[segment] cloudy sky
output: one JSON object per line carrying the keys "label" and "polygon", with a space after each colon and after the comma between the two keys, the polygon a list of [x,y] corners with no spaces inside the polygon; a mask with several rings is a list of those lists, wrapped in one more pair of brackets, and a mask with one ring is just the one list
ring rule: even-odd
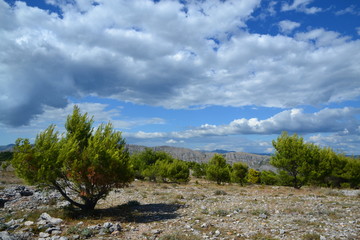
{"label": "cloudy sky", "polygon": [[207,150],[219,149],[263,153],[272,151],[271,141],[283,131],[301,134],[306,140],[349,154],[360,154],[360,5],[358,0],[329,0],[325,1],[299,0],[274,1],[270,0],[133,0],[38,0],[26,1],[0,0],[0,145],[12,144],[18,136],[34,139],[37,133],[53,122],[62,132],[65,118],[72,110],[74,104],[79,105],[82,111],[94,116],[96,123],[111,121],[117,130],[121,130],[128,143],[150,146],[165,145]]}

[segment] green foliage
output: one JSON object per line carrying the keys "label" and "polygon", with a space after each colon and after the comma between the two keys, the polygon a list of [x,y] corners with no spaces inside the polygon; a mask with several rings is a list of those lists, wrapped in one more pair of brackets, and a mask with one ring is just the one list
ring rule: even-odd
{"label": "green foliage", "polygon": [[173,182],[188,182],[190,179],[190,172],[188,166],[184,161],[176,160],[170,164],[168,168],[168,178]]}
{"label": "green foliage", "polygon": [[360,159],[350,158],[349,158],[344,168],[344,172],[342,176],[347,180],[352,188],[360,188]]}
{"label": "green foliage", "polygon": [[206,176],[206,172],[207,164],[205,163],[199,163],[193,162],[193,165],[191,166],[192,170],[193,170],[192,175],[197,178],[201,178]]}
{"label": "green foliage", "polygon": [[0,162],[7,161],[11,160],[13,156],[13,152],[7,151],[3,151],[5,152],[0,152]]}
{"label": "green foliage", "polygon": [[13,152],[7,151],[3,151],[5,152],[0,152],[0,165],[5,171],[10,164],[10,162],[13,156]]}
{"label": "green foliage", "polygon": [[169,182],[167,181],[176,182],[189,182],[189,167],[187,163],[183,161],[172,158],[169,154],[159,151],[154,151],[149,148],[146,148],[145,151],[131,155],[131,162],[134,168],[135,172],[135,176],[139,179],[147,179],[151,181],[156,181]]}
{"label": "green foliage", "polygon": [[247,181],[248,167],[245,163],[237,162],[233,164],[231,174],[231,181],[235,183],[240,183],[242,187]]}
{"label": "green foliage", "polygon": [[254,169],[250,168],[252,169],[249,169],[247,179],[248,177],[248,182],[254,184],[260,183],[260,173],[261,175],[260,171],[258,171]]}
{"label": "green foliage", "polygon": [[276,151],[274,156],[272,156],[270,163],[274,166],[280,169],[278,177],[280,185],[290,185],[296,188],[300,188],[302,185],[306,184],[331,187],[340,187],[349,186],[355,188],[360,186],[360,160],[347,157],[341,154],[335,153],[331,148],[322,148],[311,143],[304,143],[303,139],[299,137],[295,134],[290,136],[284,131],[276,141],[272,141]]}
{"label": "green foliage", "polygon": [[292,180],[292,186],[295,188],[299,188],[305,183],[307,175],[309,174],[309,168],[307,160],[307,155],[306,146],[302,138],[295,134],[291,136],[288,135],[287,132],[283,132],[277,139],[277,140],[272,142],[275,149],[275,154],[271,158],[270,163],[274,166],[282,170],[286,171]]}
{"label": "green foliage", "polygon": [[[34,146],[31,146],[28,139],[17,139],[14,151],[14,156],[12,163],[18,175],[31,184],[38,184],[46,186],[51,185],[55,187],[63,196],[67,200],[72,204],[83,209],[93,209],[98,201],[106,196],[113,187],[123,187],[133,180],[133,174],[129,159],[129,155],[125,148],[125,142],[122,138],[120,132],[114,131],[111,123],[105,124],[101,124],[95,132],[92,128],[93,120],[88,118],[87,114],[81,114],[79,108],[75,105],[72,115],[69,115],[65,124],[66,132],[65,136],[59,136],[58,132],[55,132],[55,126],[51,125],[44,131],[37,135]],[[75,195],[76,199],[70,198]],[[80,203],[77,199],[81,199]]]}
{"label": "green foliage", "polygon": [[206,172],[206,177],[208,180],[215,181],[219,184],[230,181],[230,170],[229,172],[230,167],[226,162],[226,160],[222,155],[218,154],[214,154],[214,155],[210,160],[207,167]]}
{"label": "green foliage", "polygon": [[260,177],[260,182],[261,184],[270,185],[277,185],[279,180],[278,177],[278,175],[274,172],[270,170],[265,170],[261,172]]}

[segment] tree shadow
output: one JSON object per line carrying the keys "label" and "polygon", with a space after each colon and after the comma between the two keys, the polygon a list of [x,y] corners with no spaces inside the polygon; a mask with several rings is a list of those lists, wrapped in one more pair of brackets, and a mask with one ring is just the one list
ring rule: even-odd
{"label": "tree shadow", "polygon": [[97,209],[90,211],[83,211],[79,209],[75,209],[67,210],[66,215],[71,218],[76,219],[102,219],[104,218],[111,219],[111,221],[129,222],[142,223],[147,223],[156,221],[160,221],[178,218],[179,214],[175,212],[181,208],[185,207],[185,205],[177,204],[168,204],[164,203],[146,204],[142,205],[136,201],[132,201],[125,204],[119,205],[118,206],[104,209]]}

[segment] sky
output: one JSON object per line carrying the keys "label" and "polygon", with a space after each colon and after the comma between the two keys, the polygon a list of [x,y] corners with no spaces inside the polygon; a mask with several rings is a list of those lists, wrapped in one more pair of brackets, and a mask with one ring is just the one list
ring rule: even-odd
{"label": "sky", "polygon": [[104,122],[112,122],[115,129],[121,131],[127,143],[149,146],[164,145],[202,150],[220,149],[256,153],[273,153],[272,141],[284,131],[300,134],[307,141],[347,154],[360,154],[360,5],[358,0],[285,0],[281,1],[263,0],[97,0],[38,0],[26,1],[0,0],[0,146],[14,143],[17,138],[28,138],[33,141],[38,133],[55,123],[59,132],[64,131],[64,121],[75,105],[95,118],[95,127]]}

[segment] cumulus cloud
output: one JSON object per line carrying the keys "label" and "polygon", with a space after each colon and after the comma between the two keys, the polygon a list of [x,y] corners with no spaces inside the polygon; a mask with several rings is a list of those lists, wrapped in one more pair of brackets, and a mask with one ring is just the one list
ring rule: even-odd
{"label": "cumulus cloud", "polygon": [[281,32],[288,34],[290,33],[296,28],[300,27],[301,24],[297,22],[295,22],[288,20],[284,20],[279,22],[279,25]]}
{"label": "cumulus cloud", "polygon": [[309,141],[314,143],[323,147],[330,147],[336,151],[342,153],[344,153],[350,155],[355,155],[359,154],[359,151],[358,151],[360,143],[360,134],[349,134],[339,133],[336,133],[332,134],[317,134],[310,137],[309,136]]}
{"label": "cumulus cloud", "polygon": [[[237,106],[253,105],[279,107],[293,107],[309,104],[313,105],[354,99],[359,96],[360,88],[358,63],[360,59],[360,42],[343,37],[337,33],[324,30],[313,30],[300,34],[295,38],[280,35],[274,36],[251,33],[246,29],[246,22],[261,1],[189,1],[185,3],[164,0],[156,3],[150,0],[132,1],[120,0],[83,1],[47,1],[61,8],[61,14],[27,6],[24,2],[18,1],[13,7],[0,0],[0,123],[15,126],[29,124],[32,119],[45,111],[46,107],[63,108],[67,106],[69,97],[80,97],[90,95],[115,98],[124,101],[175,109],[201,107],[212,105]],[[311,12],[310,1],[296,0],[290,5],[284,5],[282,10],[301,9]]]}
{"label": "cumulus cloud", "polygon": [[[167,123],[164,119],[156,117],[146,118],[132,118],[127,116],[123,116],[121,112],[123,108],[119,107],[114,107],[101,103],[81,102],[75,104],[80,107],[82,113],[88,113],[88,117],[93,117],[94,123],[94,128],[98,127],[102,123],[106,123],[111,122],[114,128],[115,129],[123,132],[132,128],[141,126],[154,125],[154,124],[159,125]],[[9,127],[0,123],[0,131],[9,138],[13,143],[19,136],[26,138],[30,138],[32,142],[35,135],[44,130],[51,124],[55,124],[57,130],[61,133],[65,131],[64,125],[68,115],[72,113],[75,103],[70,102],[65,108],[58,108],[47,106],[44,107],[44,112],[35,116],[27,126],[15,127]]]}
{"label": "cumulus cloud", "polygon": [[260,120],[256,118],[247,119],[243,118],[234,120],[226,125],[216,125],[204,124],[197,128],[179,132],[163,133],[165,132],[156,132],[150,133],[140,132],[133,134],[128,135],[137,138],[167,138],[184,139],[208,136],[222,136],[248,134],[279,134],[283,131],[294,132],[301,134],[314,133],[330,133],[343,131],[345,130],[354,134],[359,130],[360,122],[357,118],[360,114],[360,108],[354,108],[346,107],[344,108],[332,109],[326,108],[314,113],[306,113],[301,109],[293,109],[283,111],[265,120]]}
{"label": "cumulus cloud", "polygon": [[308,7],[308,5],[314,0],[294,0],[292,4],[284,3],[281,10],[284,11],[289,11],[294,10],[308,14],[314,14],[318,12],[322,11],[322,9],[317,7]]}

